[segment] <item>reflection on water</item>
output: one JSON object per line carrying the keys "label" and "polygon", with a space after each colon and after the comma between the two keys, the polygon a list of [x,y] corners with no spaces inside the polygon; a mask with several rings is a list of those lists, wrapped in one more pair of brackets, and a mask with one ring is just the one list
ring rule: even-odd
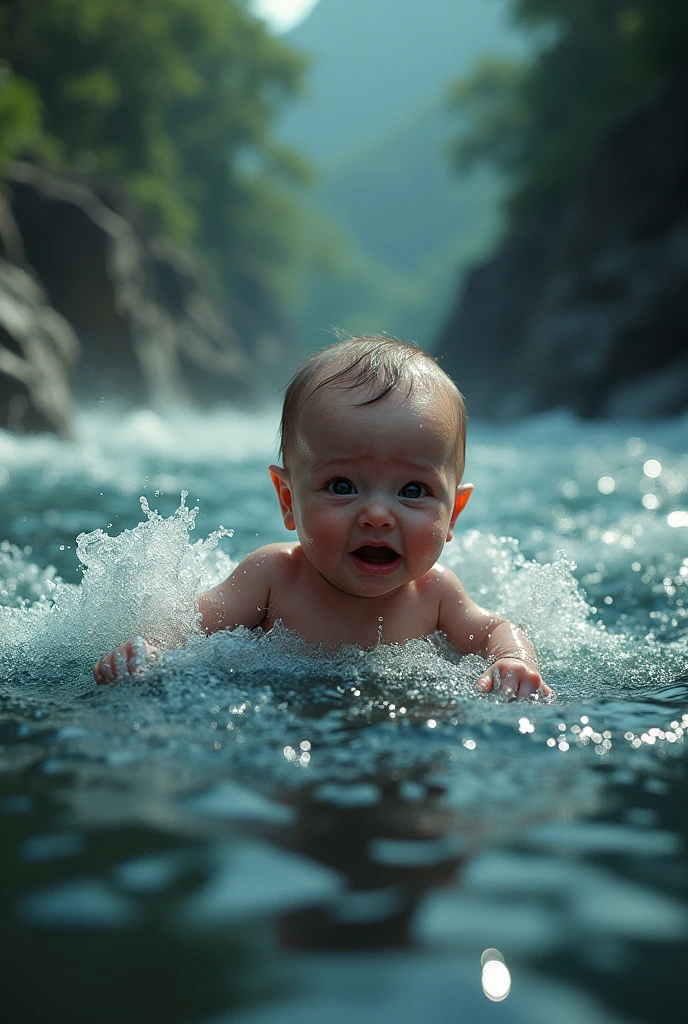
{"label": "reflection on water", "polygon": [[[213,1022],[398,1021],[573,1021],[662,1020],[679,1009],[688,932],[686,783],[687,665],[686,427],[588,427],[556,417],[499,433],[473,427],[468,474],[477,487],[461,534],[446,556],[481,603],[514,616],[535,640],[558,702],[510,703],[472,689],[484,663],[455,655],[438,637],[368,650],[319,651],[286,632],[197,635],[192,596],[225,574],[235,558],[282,533],[265,471],[275,420],[219,417],[205,424],[179,422],[174,429],[149,413],[131,416],[119,433],[93,420],[75,443],[0,435],[2,516],[0,562],[0,750],[2,1006],[8,1020]],[[172,650],[137,684],[95,688],[89,665],[115,642],[148,629],[185,645]],[[496,947],[508,965],[512,989],[500,1007],[485,997],[482,954]]]}
{"label": "reflection on water", "polygon": [[485,950],[481,957],[481,980],[484,993],[492,1002],[502,1002],[508,995],[511,988],[511,976],[500,951],[493,948]]}

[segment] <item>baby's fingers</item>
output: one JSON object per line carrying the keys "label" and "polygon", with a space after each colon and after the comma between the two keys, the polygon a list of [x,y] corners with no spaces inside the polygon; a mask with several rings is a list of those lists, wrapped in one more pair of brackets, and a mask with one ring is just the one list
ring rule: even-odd
{"label": "baby's fingers", "polygon": [[515,696],[518,690],[518,680],[515,672],[506,669],[503,673],[498,665],[494,665],[478,679],[476,685],[479,690],[486,693],[492,691],[501,693],[507,698]]}
{"label": "baby's fingers", "polygon": [[549,686],[544,683],[538,672],[529,669],[523,665],[514,667],[508,663],[500,665],[495,665],[478,678],[476,686],[483,693],[493,692],[498,693],[506,699],[527,699],[534,696],[553,697],[553,692]]}
{"label": "baby's fingers", "polygon": [[538,674],[531,674],[526,675],[520,682],[517,691],[514,695],[519,699],[523,699],[543,697],[556,699],[553,691],[542,679]]}
{"label": "baby's fingers", "polygon": [[115,680],[117,676],[117,671],[113,652],[99,660],[93,668],[93,673],[96,683],[101,684],[107,684]]}
{"label": "baby's fingers", "polygon": [[478,678],[475,685],[476,685],[477,689],[484,693],[492,692],[494,685],[493,669],[489,669]]}
{"label": "baby's fingers", "polygon": [[534,694],[541,693],[545,695],[551,692],[549,688],[542,681],[539,676],[526,676],[520,683],[517,688],[517,694],[519,698],[526,699]]}
{"label": "baby's fingers", "polygon": [[158,652],[139,636],[133,641],[129,641],[98,661],[93,669],[93,675],[96,682],[101,685],[110,683],[124,676],[138,675],[145,670],[152,661],[156,659]]}
{"label": "baby's fingers", "polygon": [[135,640],[128,642],[123,649],[126,655],[126,664],[127,672],[132,675],[136,675],[143,672],[157,659],[159,652],[156,648],[147,643],[143,637],[137,637]]}

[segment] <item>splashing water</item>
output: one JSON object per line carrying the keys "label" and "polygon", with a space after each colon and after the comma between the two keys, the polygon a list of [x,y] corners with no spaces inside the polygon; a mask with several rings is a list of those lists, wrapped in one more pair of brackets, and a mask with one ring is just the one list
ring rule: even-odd
{"label": "splashing water", "polygon": [[198,508],[189,509],[185,503],[187,492],[182,492],[181,504],[174,515],[166,519],[151,509],[145,496],[140,501],[146,519],[132,529],[111,537],[101,529],[77,536],[76,551],[83,577],[80,585],[67,584],[57,576],[52,566],[42,573],[37,566],[25,561],[25,553],[5,542],[2,553],[5,580],[2,595],[6,604],[0,611],[5,640],[0,651],[0,670],[5,680],[43,682],[64,680],[66,671],[80,678],[100,655],[136,635],[155,637],[164,646],[182,642],[197,631],[193,600],[208,584],[208,555],[230,531],[220,529],[191,545],[187,535],[193,529]]}
{"label": "splashing water", "polygon": [[[600,522],[600,507],[580,499],[590,479],[590,455],[579,440],[570,480],[557,479],[557,503],[535,505],[528,495],[533,484],[550,487],[551,450],[543,446],[541,466],[515,455],[513,462],[483,437],[474,458],[478,480],[494,471],[501,483],[483,486],[489,497],[487,520],[521,513],[519,532],[549,549],[527,559],[515,539],[471,528],[446,550],[445,561],[456,571],[479,602],[520,622],[540,653],[543,674],[559,695],[556,707],[517,707],[477,696],[472,685],[485,666],[478,657],[460,658],[438,637],[409,642],[401,648],[384,644],[383,623],[379,622],[380,642],[374,650],[345,649],[334,654],[312,648],[283,629],[266,636],[242,630],[207,638],[199,634],[194,597],[226,576],[234,563],[218,544],[234,532],[220,527],[192,543],[199,508],[186,505],[187,490],[173,515],[163,516],[141,497],[144,520],[113,535],[100,528],[79,534],[76,545],[81,581],[65,582],[52,566],[31,561],[31,550],[3,543],[0,671],[15,700],[25,687],[59,700],[77,692],[91,710],[100,707],[129,730],[137,722],[129,756],[145,759],[150,735],[160,756],[159,731],[174,729],[176,752],[184,742],[189,766],[215,764],[297,784],[325,778],[374,774],[381,764],[407,770],[438,758],[469,760],[477,777],[481,755],[507,760],[511,776],[541,770],[534,759],[549,755],[548,772],[588,750],[640,765],[641,755],[620,736],[668,726],[674,715],[655,721],[645,703],[683,678],[686,666],[685,609],[680,597],[660,621],[682,622],[682,633],[669,639],[643,628],[644,610],[636,599],[620,611],[627,629],[610,629],[582,589],[573,560],[551,548],[559,542],[590,562],[583,546],[597,538],[595,566],[603,566],[618,595],[621,556],[637,558],[659,562],[681,582],[680,544],[668,547],[682,533],[618,500],[627,465],[618,473],[616,521]],[[225,488],[236,496],[255,474],[256,457],[241,461],[233,453],[229,478],[218,483],[219,451],[188,455],[176,463],[168,425],[139,416],[137,422],[154,451],[138,453],[141,483],[151,479],[148,464],[163,448],[171,465],[156,477],[173,486],[190,467],[216,503],[226,501]],[[120,643],[137,635],[157,639],[168,652],[143,682],[94,692],[90,671],[94,660]],[[591,745],[587,734],[569,732],[581,703],[602,716],[590,729],[605,739]],[[663,454],[668,491],[679,497],[686,459]],[[116,474],[131,446],[127,429],[120,449],[99,451],[98,464]],[[40,442],[4,439],[5,448],[29,446],[33,473],[40,471]],[[605,488],[624,448],[611,438],[607,444]],[[270,526],[271,499],[266,487],[258,522]],[[78,450],[86,476],[96,460],[90,445]],[[245,525],[256,513],[255,503],[244,512],[241,555],[250,548]],[[45,442],[44,472],[60,475],[49,455],[55,442]],[[549,532],[532,528],[535,515],[549,520]],[[73,468],[62,497],[65,504],[78,473]],[[562,504],[562,490],[578,508],[578,518]],[[525,734],[518,724],[524,715],[533,719],[533,729]],[[514,746],[528,750],[525,762],[515,758]],[[605,735],[612,720],[616,726],[613,745]],[[499,503],[502,486],[516,500]],[[605,574],[597,570],[586,577],[601,584]],[[660,537],[665,550],[659,560],[654,546]],[[545,744],[554,737],[559,760]],[[519,489],[508,478],[517,469]],[[562,748],[562,720],[569,742]],[[299,745],[305,737],[311,745],[304,753]],[[591,783],[582,773],[582,789]]]}
{"label": "splashing water", "polygon": [[[654,799],[684,777],[688,706],[688,530],[684,524],[688,484],[688,423],[652,427],[587,426],[561,416],[533,421],[503,432],[473,427],[467,476],[477,489],[443,558],[479,603],[518,622],[532,640],[557,701],[509,702],[474,690],[485,663],[476,656],[462,658],[439,636],[386,645],[382,620],[375,648],[325,651],[278,626],[267,635],[242,629],[206,637],[200,633],[194,597],[223,579],[247,551],[284,535],[265,469],[271,458],[274,416],[181,419],[173,426],[148,412],[126,417],[119,432],[98,419],[84,420],[78,442],[0,436],[2,517],[0,555],[0,763],[6,778],[33,777],[55,787],[85,831],[132,820],[159,823],[174,834],[208,833],[247,813],[267,827],[295,808],[332,807],[361,821],[371,807],[371,853],[394,870],[414,869],[451,849],[474,857],[475,905],[501,919],[480,886],[483,858],[505,857],[517,890],[525,868],[516,852],[497,854],[492,848],[540,827],[529,855],[552,887],[583,894],[580,864],[552,882],[542,849],[557,852],[562,832],[545,833],[566,818],[578,823],[566,840],[594,857],[648,843],[650,833],[607,824],[586,832],[582,820],[619,801],[618,788]],[[98,657],[136,635],[157,639],[166,650],[158,662],[129,683],[96,688],[90,671]],[[499,933],[483,935],[471,917],[471,899],[452,893],[453,921],[430,900],[418,923],[419,934],[467,948],[475,931],[485,946],[503,943]],[[576,934],[574,909],[561,923],[518,926],[518,944],[565,946],[564,933]],[[682,934],[680,903],[670,912],[652,903],[658,935]],[[589,868],[585,884],[610,891],[619,880]],[[403,809],[401,839],[386,820],[395,799]],[[442,838],[432,838],[432,814],[447,815]],[[236,782],[250,782],[251,799]],[[258,805],[257,789],[272,800]],[[183,869],[167,865],[168,879]],[[602,943],[599,921],[592,937]]]}

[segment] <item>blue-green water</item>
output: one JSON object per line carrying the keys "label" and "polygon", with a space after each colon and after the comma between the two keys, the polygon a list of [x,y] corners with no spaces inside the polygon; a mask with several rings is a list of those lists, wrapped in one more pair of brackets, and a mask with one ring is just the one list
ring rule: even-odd
{"label": "blue-green water", "polygon": [[[557,416],[501,428],[471,425],[467,476],[477,487],[445,556],[477,599],[521,622],[540,652],[544,675],[558,693],[557,704],[508,703],[474,693],[480,659],[456,657],[439,639],[325,655],[286,633],[197,635],[192,599],[256,545],[285,536],[268,477],[278,413],[174,418],[104,412],[82,417],[76,442],[0,435],[0,895],[2,905],[0,1011],[7,1022],[317,1022],[571,1021],[663,1021],[680,1013],[688,938],[687,786],[688,670],[688,423],[592,425]],[[163,636],[173,647],[142,682],[96,688],[89,673],[95,658],[135,634]],[[512,990],[503,1004],[487,1001],[480,984],[480,956],[488,946],[500,949],[512,974]]]}

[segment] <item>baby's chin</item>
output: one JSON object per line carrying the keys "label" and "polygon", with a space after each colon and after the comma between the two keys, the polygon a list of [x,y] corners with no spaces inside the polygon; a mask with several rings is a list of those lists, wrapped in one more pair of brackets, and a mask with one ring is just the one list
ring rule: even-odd
{"label": "baby's chin", "polygon": [[379,598],[389,596],[410,581],[404,579],[394,579],[389,575],[361,574],[355,579],[320,572],[321,577],[330,585],[339,592],[358,598]]}

